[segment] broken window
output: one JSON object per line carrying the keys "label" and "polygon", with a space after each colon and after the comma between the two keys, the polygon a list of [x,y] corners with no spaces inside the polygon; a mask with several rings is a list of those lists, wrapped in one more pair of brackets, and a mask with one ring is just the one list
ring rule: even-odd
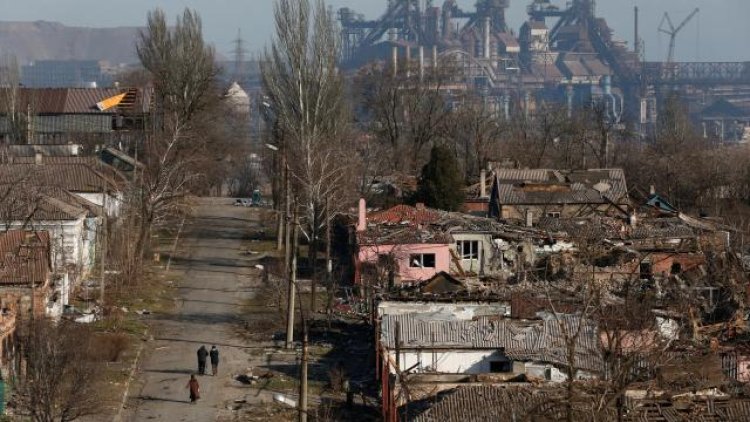
{"label": "broken window", "polygon": [[513,366],[512,361],[506,360],[496,360],[494,361],[490,361],[490,373],[508,373],[513,372]]}
{"label": "broken window", "polygon": [[673,274],[680,274],[682,271],[682,267],[680,263],[676,262],[675,262],[671,264],[670,273]]}
{"label": "broken window", "polygon": [[410,267],[415,268],[436,268],[436,258],[435,254],[412,254],[410,257]]}
{"label": "broken window", "polygon": [[561,217],[561,213],[559,212],[547,212],[546,215],[549,218],[559,218]]}
{"label": "broken window", "polygon": [[650,279],[652,276],[652,268],[651,263],[647,262],[642,262],[639,267],[640,277],[642,279]]}
{"label": "broken window", "polygon": [[457,251],[462,260],[479,260],[480,255],[479,248],[479,241],[461,240],[462,241],[457,241],[456,245]]}

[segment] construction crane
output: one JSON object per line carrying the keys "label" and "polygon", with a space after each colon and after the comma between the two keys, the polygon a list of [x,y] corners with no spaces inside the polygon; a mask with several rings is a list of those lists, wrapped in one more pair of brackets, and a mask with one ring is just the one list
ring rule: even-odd
{"label": "construction crane", "polygon": [[[682,21],[682,23],[675,28],[669,15],[666,11],[663,17],[658,29],[661,32],[670,36],[669,53],[668,51],[667,63],[670,64],[674,62],[674,53],[677,34],[700,12],[699,8],[696,8],[690,15]],[[668,25],[668,28],[664,25]]]}

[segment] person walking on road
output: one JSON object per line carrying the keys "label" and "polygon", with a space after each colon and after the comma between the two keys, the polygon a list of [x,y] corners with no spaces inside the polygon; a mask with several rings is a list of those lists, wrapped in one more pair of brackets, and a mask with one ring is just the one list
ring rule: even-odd
{"label": "person walking on road", "polygon": [[210,352],[210,359],[212,367],[212,375],[216,377],[219,361],[219,352],[216,346],[214,344]]}
{"label": "person walking on road", "polygon": [[197,352],[198,364],[198,373],[201,375],[205,375],[206,364],[207,360],[208,352],[205,346],[204,345],[199,348]]}
{"label": "person walking on road", "polygon": [[200,397],[199,384],[194,374],[191,374],[191,377],[188,383],[186,388],[190,389],[189,390],[189,396],[191,404],[195,404],[195,403]]}

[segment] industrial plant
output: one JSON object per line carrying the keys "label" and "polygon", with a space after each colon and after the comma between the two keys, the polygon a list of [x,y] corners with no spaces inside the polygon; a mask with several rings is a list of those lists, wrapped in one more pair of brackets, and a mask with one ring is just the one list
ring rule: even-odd
{"label": "industrial plant", "polygon": [[677,94],[686,106],[690,115],[702,129],[705,137],[728,141],[737,141],[748,137],[747,127],[750,122],[750,62],[674,62],[674,51],[680,32],[700,12],[697,8],[684,20],[674,23],[666,12],[658,30],[669,37],[669,50],[664,61],[652,62],[644,59],[644,44],[639,34],[639,10],[634,7],[632,42],[616,36],[604,17],[596,16],[596,0],[573,0],[562,5],[548,0],[533,0],[527,7],[528,19],[516,30],[505,17],[511,0],[477,0],[474,10],[464,10],[453,0],[446,0],[440,7],[433,0],[388,0],[385,11],[379,19],[369,20],[350,8],[338,9],[342,41],[342,60],[345,68],[356,68],[373,61],[387,62],[394,67],[420,67],[420,71],[445,65],[458,66],[464,87],[478,91],[497,107],[498,113],[508,118],[513,115],[532,115],[541,104],[548,102],[566,106],[570,113],[577,107],[594,103],[602,105],[611,123],[617,125],[628,123],[634,131],[645,135],[653,131],[667,98]]}

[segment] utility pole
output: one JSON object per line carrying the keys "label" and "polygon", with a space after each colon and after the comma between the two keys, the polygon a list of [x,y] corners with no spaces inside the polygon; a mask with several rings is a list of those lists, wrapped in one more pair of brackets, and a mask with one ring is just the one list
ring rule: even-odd
{"label": "utility pole", "polygon": [[284,205],[280,204],[277,206],[278,212],[277,243],[277,251],[281,251],[284,247],[284,234],[286,227],[285,222],[288,217],[288,210],[285,215],[285,208],[287,200],[286,195],[287,195],[286,188],[286,177],[285,170],[286,172],[285,160],[282,155],[280,158],[277,154],[276,160],[277,166],[277,170],[281,176],[281,180],[277,187],[278,190],[283,190],[277,197],[282,201]]}
{"label": "utility pole", "polygon": [[[330,202],[329,198],[326,198],[326,258],[325,256],[326,264],[326,289],[332,289],[333,287],[331,251],[331,223]],[[330,290],[327,290],[329,299],[335,293]]]}
{"label": "utility pole", "polygon": [[293,245],[290,252],[292,253],[290,275],[289,279],[288,294],[287,325],[287,329],[285,345],[285,349],[291,349],[293,346],[293,336],[295,317],[294,312],[296,288],[297,266],[298,233],[298,218],[295,211],[293,229]]}
{"label": "utility pole", "polygon": [[107,196],[106,181],[104,177],[104,165],[100,162],[99,167],[102,170],[101,179],[102,209],[102,232],[100,236],[100,303],[102,307],[104,306],[105,294],[105,268],[106,260],[107,238]]}
{"label": "utility pole", "polygon": [[286,159],[284,159],[285,164],[284,167],[284,191],[285,200],[284,198],[285,206],[284,214],[285,225],[284,234],[285,238],[284,257],[284,264],[285,274],[289,275],[291,271],[290,270],[291,244],[291,226],[292,222],[291,209],[291,197],[288,167],[286,163]]}
{"label": "utility pole", "polygon": [[101,305],[104,306],[105,294],[105,267],[106,261],[107,239],[108,222],[107,209],[107,194],[104,188],[102,192],[103,214],[103,220],[102,229],[100,266],[101,264],[100,299]]}
{"label": "utility pole", "polygon": [[306,322],[303,326],[303,337],[301,362],[300,375],[300,382],[299,413],[299,422],[307,422],[308,404],[308,335],[306,326]]}

